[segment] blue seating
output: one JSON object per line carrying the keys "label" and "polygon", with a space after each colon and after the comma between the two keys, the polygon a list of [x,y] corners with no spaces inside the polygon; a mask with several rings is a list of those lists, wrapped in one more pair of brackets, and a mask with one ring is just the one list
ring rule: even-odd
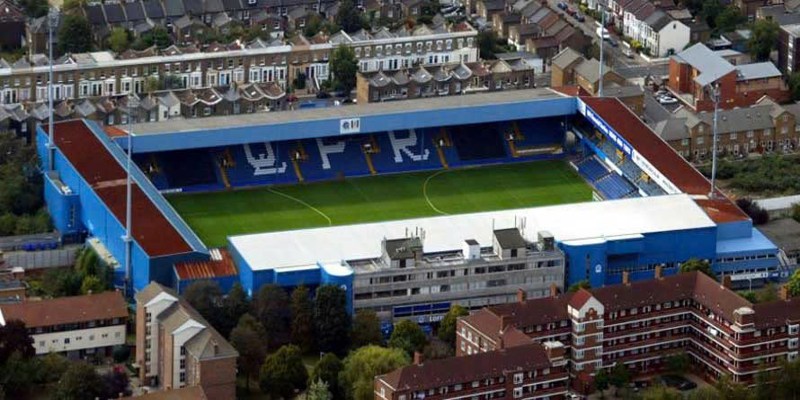
{"label": "blue seating", "polygon": [[628,197],[637,191],[635,187],[634,187],[623,178],[615,173],[611,173],[595,182],[594,183],[595,187],[601,192],[606,199],[618,199]]}
{"label": "blue seating", "polygon": [[263,184],[277,184],[298,182],[291,164],[289,142],[262,143],[233,146],[216,150],[217,159],[225,158],[225,151],[229,152],[232,163],[227,166],[226,171],[231,186],[243,186]]}
{"label": "blue seating", "polygon": [[502,132],[496,124],[474,124],[454,127],[450,128],[451,135],[453,143],[457,150],[459,158],[465,165],[473,161],[482,161],[502,159],[508,157],[505,146]]}
{"label": "blue seating", "polygon": [[396,172],[437,169],[442,166],[433,143],[434,134],[427,130],[420,129],[412,131],[397,131],[377,134],[373,136],[381,152],[371,154],[373,165],[378,173]]}
{"label": "blue seating", "polygon": [[532,120],[525,120],[515,121],[521,134],[525,138],[521,139],[517,139],[516,143],[517,147],[525,147],[558,144],[563,143],[564,139],[564,129],[561,124],[564,119],[556,117],[554,118],[543,118]]}
{"label": "blue seating", "polygon": [[181,150],[162,153],[158,159],[159,164],[166,177],[170,188],[186,188],[194,186],[208,186],[218,183],[211,155],[208,151],[202,149],[196,150]]}
{"label": "blue seating", "polygon": [[596,181],[607,175],[610,172],[593,157],[589,157],[577,163],[580,173],[586,177],[590,182]]}

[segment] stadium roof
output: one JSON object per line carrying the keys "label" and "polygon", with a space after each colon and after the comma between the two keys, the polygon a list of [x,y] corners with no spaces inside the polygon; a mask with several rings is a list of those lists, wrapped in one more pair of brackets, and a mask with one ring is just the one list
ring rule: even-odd
{"label": "stadium roof", "polygon": [[259,113],[191,119],[178,119],[156,122],[137,124],[134,130],[134,136],[140,135],[163,134],[208,130],[215,128],[223,128],[278,124],[295,122],[299,120],[316,120],[339,119],[376,115],[405,114],[410,112],[436,110],[493,104],[525,102],[563,97],[563,95],[546,88],[515,90],[460,96],[447,96],[407,101],[373,103],[360,105],[303,109],[290,111]]}
{"label": "stadium roof", "polygon": [[[125,170],[109,148],[105,146],[84,120],[74,120],[56,123],[55,128],[54,140],[58,149],[96,193],[99,198],[109,209],[124,227],[126,219],[126,175]],[[167,218],[159,207],[142,189],[138,183],[139,179],[134,179],[138,182],[132,185],[132,232],[135,240],[149,256],[153,257],[191,252],[192,247],[173,224]]]}
{"label": "stadium roof", "polygon": [[581,97],[582,100],[619,134],[623,136],[646,160],[684,193],[692,195],[698,205],[704,208],[707,214],[717,223],[740,221],[750,219],[734,203],[718,190],[716,199],[709,199],[707,196],[710,189],[710,183],[703,175],[687,162],[621,102],[615,98],[603,98]]}
{"label": "stadium roof", "polygon": [[526,228],[522,235],[529,241],[536,241],[538,231],[548,231],[560,242],[590,239],[603,240],[650,233],[715,227],[714,224],[689,196],[680,194],[600,202],[595,202],[414,219],[374,223],[247,235],[230,237],[229,242],[252,270],[279,269],[333,262],[381,257],[381,238],[394,239],[405,237],[408,230],[425,229],[424,252],[440,252],[460,249],[465,239],[476,239],[483,247],[491,244],[494,229],[514,228],[516,221],[526,220]]}

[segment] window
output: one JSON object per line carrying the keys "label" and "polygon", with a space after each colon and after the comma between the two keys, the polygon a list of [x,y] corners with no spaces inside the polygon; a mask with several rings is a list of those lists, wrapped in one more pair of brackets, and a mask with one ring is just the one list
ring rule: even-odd
{"label": "window", "polygon": [[70,339],[69,338],[65,338],[64,340],[64,344],[68,344],[70,343]]}
{"label": "window", "polygon": [[524,376],[524,374],[522,373],[516,373],[515,375],[514,373],[513,380],[514,384],[518,384],[522,383]]}
{"label": "window", "polygon": [[699,136],[696,138],[696,142],[698,145],[703,144],[704,144],[704,138],[703,136]]}
{"label": "window", "polygon": [[522,392],[523,388],[514,388],[513,392],[513,396],[514,398],[518,398],[522,397]]}
{"label": "window", "polygon": [[789,325],[788,328],[788,333],[791,335],[797,335],[800,330],[800,325]]}
{"label": "window", "polygon": [[794,349],[798,348],[798,342],[800,339],[794,338],[788,340],[788,348],[790,349]]}
{"label": "window", "polygon": [[583,359],[584,354],[582,349],[577,349],[575,350],[574,351],[574,358],[578,360]]}

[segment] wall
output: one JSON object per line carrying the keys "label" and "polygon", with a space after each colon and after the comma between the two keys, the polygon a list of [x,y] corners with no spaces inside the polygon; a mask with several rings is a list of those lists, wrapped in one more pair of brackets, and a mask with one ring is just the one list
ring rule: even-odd
{"label": "wall", "polygon": [[[53,352],[63,352],[112,346],[124,344],[126,339],[126,324],[116,325],[85,329],[74,330],[63,332],[37,334],[31,335],[34,347],[37,355]],[[69,339],[70,343],[65,343],[65,339]],[[77,340],[78,336],[82,339]]]}
{"label": "wall", "polygon": [[658,35],[659,39],[659,43],[658,56],[663,57],[667,57],[671,49],[675,54],[683,50],[690,40],[690,30],[688,26],[678,21],[673,21],[662,28]]}

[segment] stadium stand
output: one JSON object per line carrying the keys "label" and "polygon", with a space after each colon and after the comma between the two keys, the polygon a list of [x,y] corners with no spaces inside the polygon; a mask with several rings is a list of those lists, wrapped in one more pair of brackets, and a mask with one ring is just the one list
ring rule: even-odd
{"label": "stadium stand", "polygon": [[380,173],[442,168],[442,165],[434,149],[432,132],[425,130],[406,130],[402,131],[388,132],[388,134],[374,135],[378,147],[377,152],[371,155],[376,169]]}
{"label": "stadium stand", "polygon": [[592,183],[600,191],[606,199],[618,199],[632,197],[638,197],[635,187],[622,177],[615,173],[611,173],[606,176]]}
{"label": "stadium stand", "polygon": [[579,167],[579,171],[589,182],[594,182],[604,177],[610,173],[595,157],[588,157],[575,164]]}
{"label": "stadium stand", "polygon": [[474,125],[466,125],[453,127],[449,129],[460,160],[462,164],[472,164],[491,159],[499,159],[507,157],[505,148],[500,130],[497,125],[489,124],[478,124]]}
{"label": "stadium stand", "polygon": [[212,189],[217,186],[219,181],[214,166],[213,161],[209,152],[202,150],[180,150],[159,154],[158,158],[170,187],[197,187],[198,189],[207,188]]}

